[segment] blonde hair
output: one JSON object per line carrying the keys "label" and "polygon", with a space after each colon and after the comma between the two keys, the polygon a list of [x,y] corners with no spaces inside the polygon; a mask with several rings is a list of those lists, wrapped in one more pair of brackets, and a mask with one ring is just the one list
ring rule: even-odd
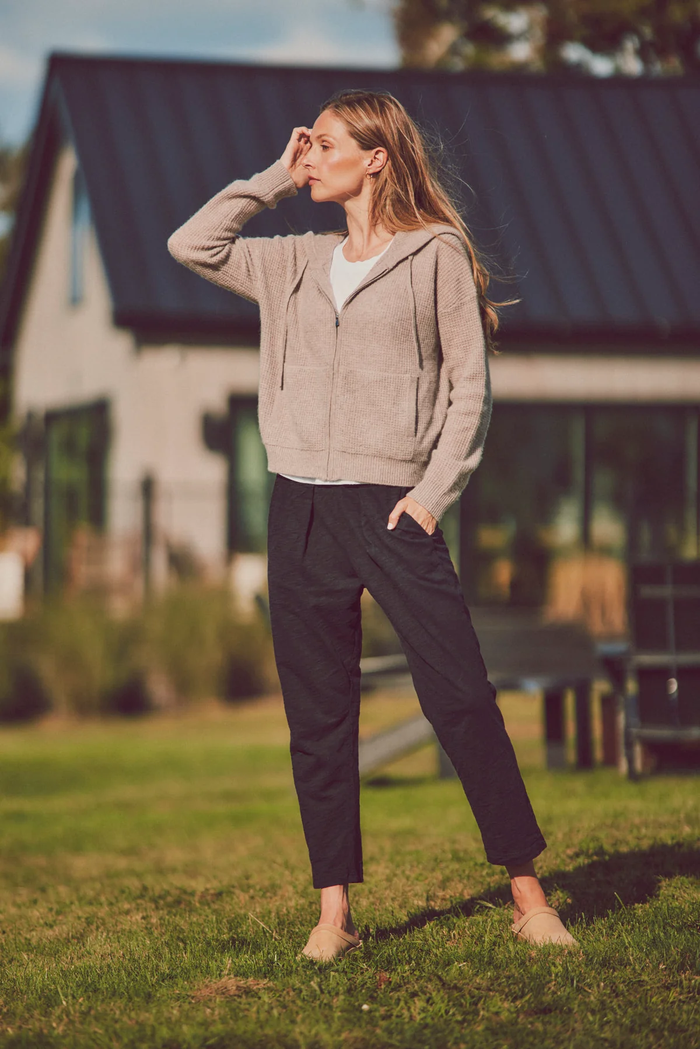
{"label": "blonde hair", "polygon": [[428,227],[429,223],[442,223],[454,227],[460,234],[470,262],[477,291],[486,344],[490,351],[495,351],[494,336],[499,324],[498,308],[520,301],[515,299],[495,303],[486,294],[491,276],[474,244],[471,233],[445,188],[441,184],[423,134],[399,101],[389,93],[360,90],[344,90],[332,95],[321,107],[320,112],[331,111],[341,119],[362,150],[384,147],[388,155],[387,163],[373,178],[374,185],[369,216],[372,225],[381,225],[392,233]]}

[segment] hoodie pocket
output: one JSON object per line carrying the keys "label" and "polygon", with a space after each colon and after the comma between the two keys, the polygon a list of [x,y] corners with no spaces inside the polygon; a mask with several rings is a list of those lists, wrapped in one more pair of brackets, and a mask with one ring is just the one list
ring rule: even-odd
{"label": "hoodie pocket", "polygon": [[269,418],[261,423],[261,436],[265,443],[297,449],[316,451],[326,448],[326,441],[331,380],[331,368],[286,364],[284,371],[284,386],[276,390]]}
{"label": "hoodie pocket", "polygon": [[402,460],[412,460],[414,453],[416,438],[418,377],[410,374],[384,373],[371,370],[346,368],[339,371],[333,418],[333,444],[339,450]]}

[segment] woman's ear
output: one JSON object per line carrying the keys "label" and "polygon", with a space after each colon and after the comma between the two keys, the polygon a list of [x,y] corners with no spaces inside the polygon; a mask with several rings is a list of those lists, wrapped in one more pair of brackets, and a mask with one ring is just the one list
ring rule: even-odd
{"label": "woman's ear", "polygon": [[377,147],[372,153],[372,155],[367,162],[367,174],[373,176],[378,174],[386,164],[388,157],[387,151],[381,147]]}

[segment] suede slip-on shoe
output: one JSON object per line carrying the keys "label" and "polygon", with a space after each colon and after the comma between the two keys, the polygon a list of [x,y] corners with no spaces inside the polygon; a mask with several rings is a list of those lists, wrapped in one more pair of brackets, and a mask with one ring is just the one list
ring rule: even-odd
{"label": "suede slip-on shoe", "polygon": [[328,923],[324,923],[316,926],[311,932],[307,943],[301,953],[305,957],[318,961],[327,962],[343,956],[361,946],[363,941],[359,937],[351,935],[338,927]]}
{"label": "suede slip-on shoe", "polygon": [[511,926],[513,933],[518,937],[536,944],[554,943],[566,946],[578,946],[578,941],[570,934],[561,921],[557,910],[549,906],[540,906],[531,909]]}

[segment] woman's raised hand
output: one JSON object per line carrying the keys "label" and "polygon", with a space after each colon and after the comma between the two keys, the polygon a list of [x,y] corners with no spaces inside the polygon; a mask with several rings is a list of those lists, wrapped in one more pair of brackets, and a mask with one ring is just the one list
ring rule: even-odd
{"label": "woman's raised hand", "polygon": [[295,127],[290,139],[280,159],[289,172],[298,189],[308,184],[308,172],[302,164],[303,160],[311,145],[310,136],[310,129],[306,127]]}

